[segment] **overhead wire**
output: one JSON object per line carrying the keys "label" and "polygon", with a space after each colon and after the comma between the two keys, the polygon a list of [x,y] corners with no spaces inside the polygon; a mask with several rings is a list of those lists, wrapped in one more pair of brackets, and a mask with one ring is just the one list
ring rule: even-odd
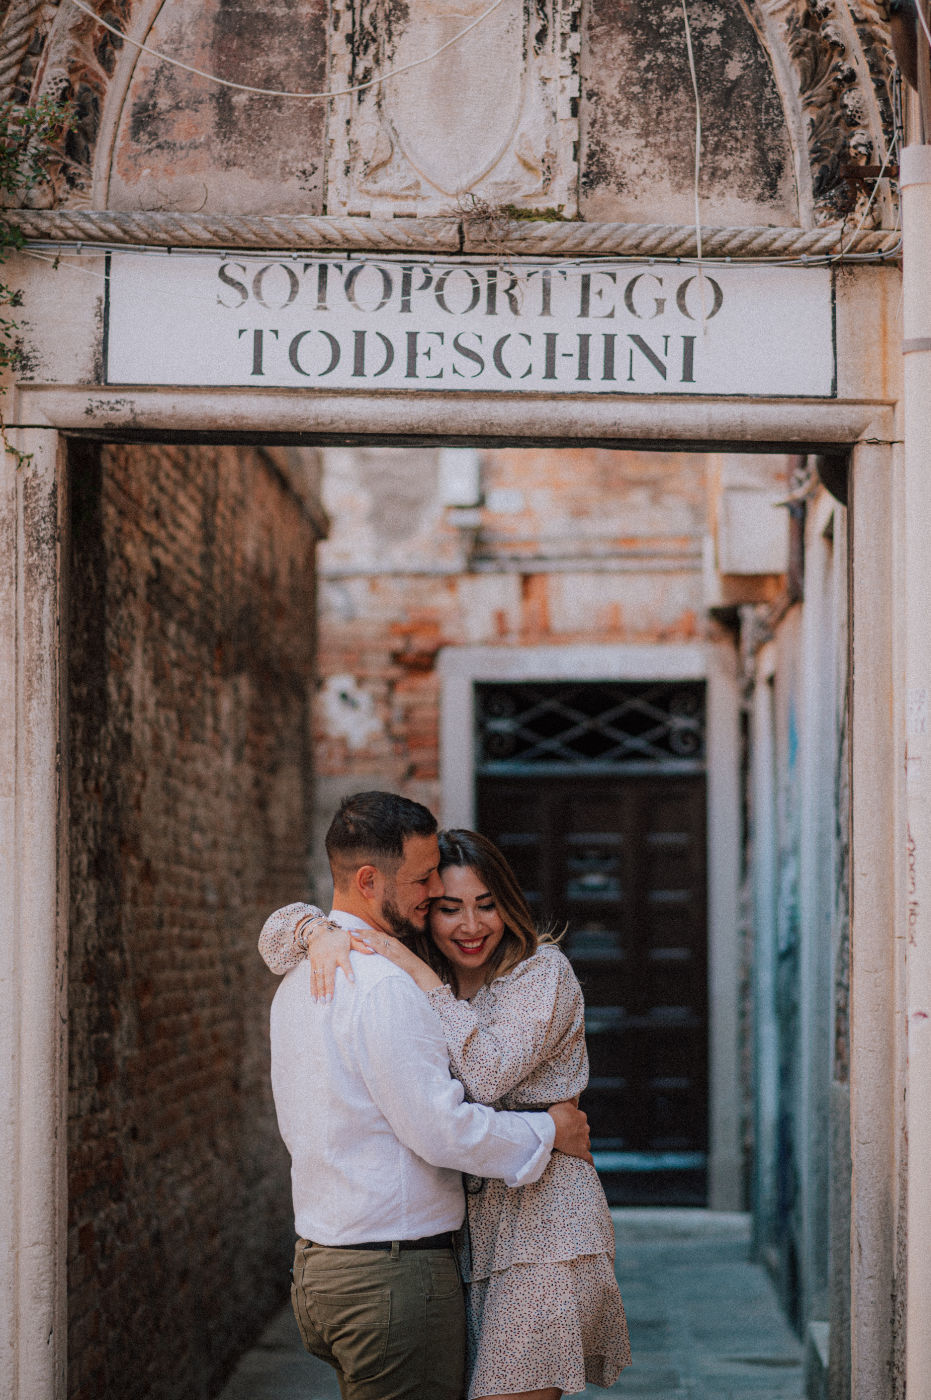
{"label": "overhead wire", "polygon": [[[878,174],[875,179],[872,190],[861,218],[847,245],[847,249],[851,248],[862,230],[871,210],[887,167],[893,154],[897,149],[899,137],[898,131],[894,131]],[[846,250],[842,247],[840,255],[842,258]]]}
{"label": "overhead wire", "polygon": [[[327,259],[332,253],[269,249],[172,248],[152,246],[38,241],[15,251],[56,269],[108,283],[110,274],[62,260],[69,248],[74,250],[71,256],[98,256],[113,253],[131,256],[210,257],[220,260],[263,258],[284,263],[297,260],[314,261]],[[578,270],[595,266],[602,270],[629,265],[696,267],[696,271],[709,267],[814,268],[833,266],[842,260],[839,254],[804,255],[794,258],[738,257],[703,257],[700,265],[695,255],[598,254],[575,258],[533,258],[516,261],[513,254],[507,254],[507,265],[517,278],[542,269],[554,272]],[[423,263],[442,268],[468,265],[502,267],[505,260],[501,255],[440,255],[426,252],[373,254],[364,252],[338,253],[340,261],[349,264],[370,260],[376,263]],[[843,263],[871,263],[892,261],[901,247],[900,243],[891,249],[878,253],[844,253]],[[55,250],[53,256],[40,249]]]}
{"label": "overhead wire", "polygon": [[[63,252],[59,252],[55,257],[50,257],[38,252],[32,247],[25,246],[14,250],[19,254],[42,262],[52,266],[54,270],[64,269],[95,278],[106,283],[109,279],[108,274],[97,272],[93,269],[73,265],[62,261]],[[77,252],[73,256],[81,256],[81,252]]]}
{"label": "overhead wire", "polygon": [[135,38],[102,18],[83,0],[70,0],[71,4],[89,16],[98,24],[124,42],[169,64],[223,87],[256,95],[280,98],[327,101],[369,89],[433,61],[450,48],[457,44],[504,4],[506,0],[496,0],[473,21],[451,38],[424,57],[396,67],[363,82],[335,90],[315,92],[272,89],[237,82],[203,70],[173,57]]}
{"label": "overhead wire", "polygon": [[703,328],[707,329],[707,321],[704,279],[701,272],[702,258],[702,236],[700,210],[700,184],[702,136],[701,106],[697,74],[687,4],[687,0],[681,0],[687,54],[695,103],[695,121],[693,187],[696,245]]}

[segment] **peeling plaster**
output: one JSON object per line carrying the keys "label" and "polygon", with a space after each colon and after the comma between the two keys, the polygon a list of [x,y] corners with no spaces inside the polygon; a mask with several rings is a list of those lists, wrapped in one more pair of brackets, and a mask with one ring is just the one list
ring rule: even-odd
{"label": "peeling plaster", "polygon": [[362,750],[371,740],[382,734],[382,725],[375,714],[374,701],[370,692],[363,690],[356,678],[348,673],[340,673],[329,676],[321,687],[319,699],[328,735],[332,738],[342,738],[351,750]]}

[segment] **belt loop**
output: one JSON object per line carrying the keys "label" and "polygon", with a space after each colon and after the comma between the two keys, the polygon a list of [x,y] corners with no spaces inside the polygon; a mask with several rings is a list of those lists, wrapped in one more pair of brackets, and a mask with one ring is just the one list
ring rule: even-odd
{"label": "belt loop", "polygon": [[392,1260],[396,1260],[399,1258],[400,1246],[400,1242],[394,1239],[391,1243],[391,1251],[390,1256]]}

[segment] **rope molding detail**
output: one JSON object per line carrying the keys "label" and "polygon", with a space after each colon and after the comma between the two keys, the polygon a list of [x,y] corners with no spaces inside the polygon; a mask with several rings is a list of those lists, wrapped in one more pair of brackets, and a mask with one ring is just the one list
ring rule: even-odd
{"label": "rope molding detail", "polygon": [[47,0],[14,0],[7,13],[0,38],[0,102],[4,103],[12,100],[23,61],[32,41],[37,22],[41,19]]}
{"label": "rope molding detail", "polygon": [[[473,220],[454,217],[390,219],[288,215],[232,216],[154,212],[138,213],[57,209],[52,211],[8,210],[2,214],[28,241],[203,249],[323,250],[553,256],[580,255],[614,255],[628,257],[696,257],[698,252],[695,226],[531,221],[513,221],[503,229],[484,232]],[[855,239],[840,225],[811,230],[786,227],[704,227],[701,232],[703,258],[791,258],[849,253],[896,254],[901,234],[894,230],[861,230]]]}
{"label": "rope molding detail", "polygon": [[185,248],[310,250],[315,249],[367,250],[387,252],[428,251],[459,252],[461,244],[458,219],[452,218],[375,220],[345,217],[326,218],[306,215],[232,216],[157,212],[141,213],[57,209],[52,211],[6,210],[2,216],[30,241],[71,242]]}
{"label": "rope molding detail", "polygon": [[[699,257],[699,249],[695,226],[605,223],[547,223],[527,221],[510,225],[505,249],[513,254],[565,255],[604,254],[646,257]],[[700,254],[704,259],[726,257],[758,257],[789,258],[837,254],[841,251],[863,253],[893,253],[899,245],[900,232],[892,230],[864,230],[848,245],[851,236],[840,224],[813,230],[774,226],[726,227],[702,226]],[[493,252],[493,244],[465,227],[464,252]]]}

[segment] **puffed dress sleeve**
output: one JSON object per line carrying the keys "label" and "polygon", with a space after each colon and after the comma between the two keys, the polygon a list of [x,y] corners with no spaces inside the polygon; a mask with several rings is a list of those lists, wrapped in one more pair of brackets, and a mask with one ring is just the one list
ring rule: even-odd
{"label": "puffed dress sleeve", "polygon": [[[467,1000],[458,1000],[447,985],[428,992],[429,1001],[441,1019],[448,1046],[452,1070],[474,1103],[495,1104],[543,1063],[559,1057],[563,1042],[573,1035],[583,1011],[582,991],[567,959],[556,949],[545,944],[531,957],[485,989],[494,997],[493,1011],[481,1016]],[[568,1097],[584,1088],[584,1081],[559,1097]]]}
{"label": "puffed dress sleeve", "polygon": [[297,902],[281,908],[272,913],[263,925],[258,942],[258,949],[269,970],[281,976],[302,961],[307,955],[306,931],[308,921],[314,918],[326,918],[324,912],[314,905]]}

